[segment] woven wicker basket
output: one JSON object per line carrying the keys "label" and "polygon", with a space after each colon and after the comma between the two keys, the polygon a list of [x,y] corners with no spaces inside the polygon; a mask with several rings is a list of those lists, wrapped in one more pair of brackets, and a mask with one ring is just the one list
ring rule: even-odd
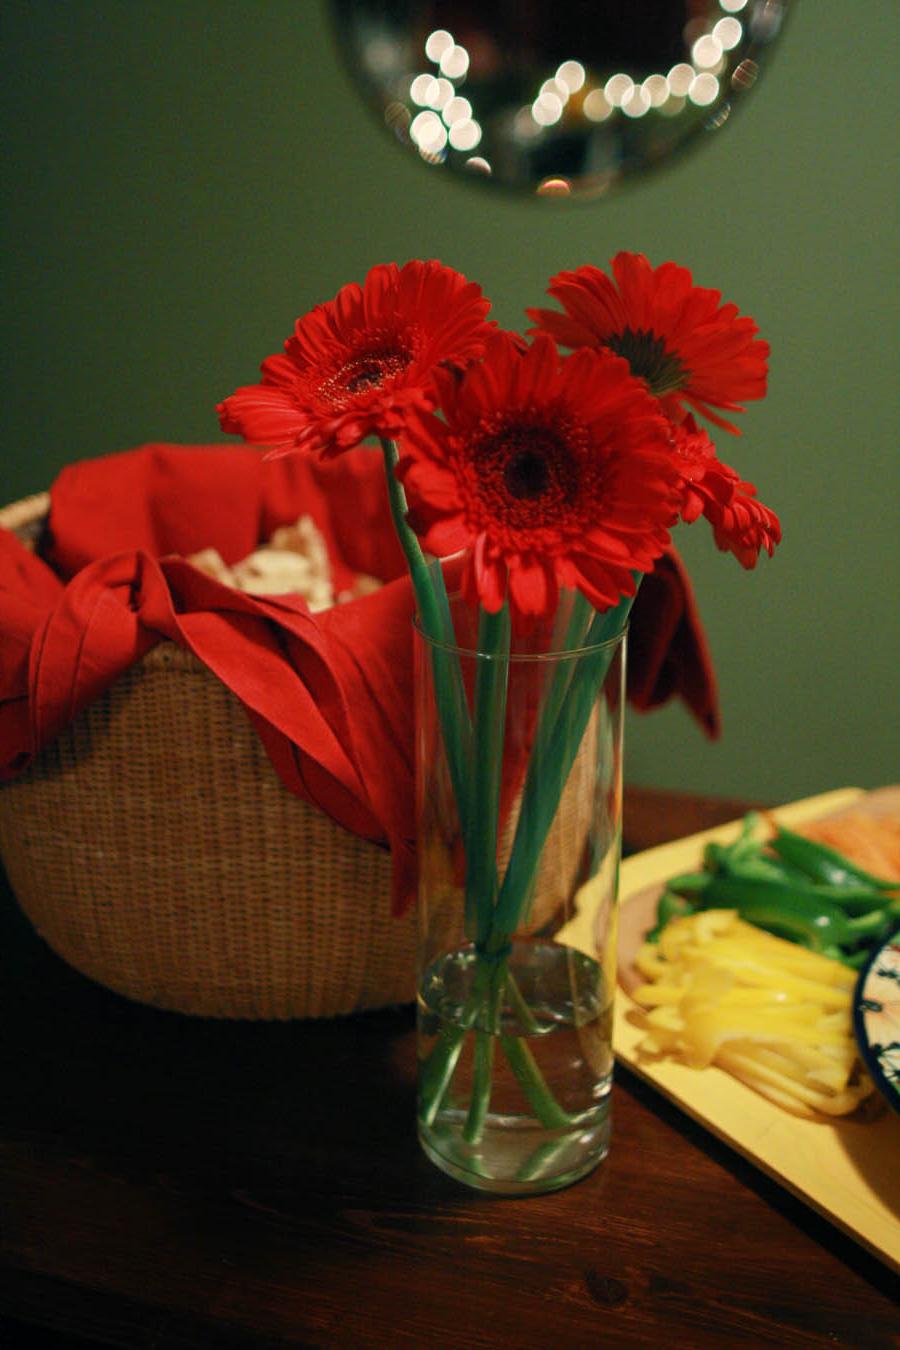
{"label": "woven wicker basket", "polygon": [[[415,917],[390,915],[391,860],[388,852],[349,833],[283,787],[237,698],[190,653],[163,641],[85,710],[21,777],[0,788],[0,854],[19,904],[47,943],[77,970],[125,996],[163,1008],[205,1016],[265,1019],[333,1016],[412,1000],[414,989]],[[38,536],[49,502],[42,494],[0,510],[0,522],[28,543]]]}
{"label": "woven wicker basket", "polygon": [[[179,1012],[221,1018],[272,1019],[327,1017],[411,1001],[415,995],[415,913],[397,919],[390,914],[391,860],[389,852],[346,831],[283,787],[237,698],[190,653],[164,640],[89,705],[18,779],[0,786],[0,855],[20,906],[50,947],[81,973],[134,1000]],[[577,758],[543,854],[531,927],[537,927],[567,898],[583,852],[591,815],[590,754]],[[0,523],[30,545],[39,537],[50,499],[41,494],[0,510]],[[517,813],[513,811],[501,842],[501,865],[508,855]]]}

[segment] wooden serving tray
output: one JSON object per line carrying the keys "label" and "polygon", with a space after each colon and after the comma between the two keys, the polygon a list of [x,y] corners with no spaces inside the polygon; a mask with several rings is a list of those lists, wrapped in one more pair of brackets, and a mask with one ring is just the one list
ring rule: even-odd
{"label": "wooden serving tray", "polygon": [[[640,1054],[637,1047],[642,1034],[636,1006],[627,994],[637,984],[632,966],[633,956],[654,920],[656,900],[666,878],[700,867],[703,847],[710,839],[728,843],[739,834],[741,822],[737,821],[652,849],[623,861],[620,874],[619,991],[615,1008],[614,1047],[617,1059],[676,1103],[684,1111],[893,1268],[900,1271],[900,1117],[885,1106],[875,1118],[807,1120],[790,1114],[715,1066],[699,1070],[668,1060],[652,1060]],[[855,788],[842,789],[775,809],[771,814],[788,827],[848,810],[896,811],[900,802],[900,788],[893,787],[867,793]]]}

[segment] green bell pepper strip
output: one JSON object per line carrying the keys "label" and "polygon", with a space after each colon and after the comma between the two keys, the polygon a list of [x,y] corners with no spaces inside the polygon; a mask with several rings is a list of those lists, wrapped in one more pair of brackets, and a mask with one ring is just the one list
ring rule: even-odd
{"label": "green bell pepper strip", "polygon": [[715,878],[713,885],[704,893],[704,908],[735,908],[744,920],[820,952],[826,947],[841,947],[851,939],[846,916],[838,908],[823,901],[814,901],[778,884],[728,877]]}
{"label": "green bell pepper strip", "polygon": [[[814,882],[804,875],[797,876],[792,870],[784,871],[776,866],[770,866],[766,859],[748,860],[725,866],[710,876],[751,883],[780,885],[794,894],[835,905],[850,914],[865,914],[875,910],[890,911],[894,902],[883,893],[867,887],[838,887]],[[670,884],[671,889],[678,889]],[[699,894],[704,894],[707,887]]]}
{"label": "green bell pepper strip", "polygon": [[685,873],[670,879],[666,884],[667,890],[674,892],[681,896],[691,896],[701,893],[710,883],[712,876],[710,872],[704,872]]}
{"label": "green bell pepper strip", "polygon": [[704,851],[704,861],[716,865],[727,862],[732,864],[747,857],[758,855],[761,846],[754,836],[761,820],[757,812],[750,812],[744,818],[739,836],[730,844],[723,844],[712,840]]}
{"label": "green bell pepper strip", "polygon": [[656,917],[656,923],[654,927],[647,935],[646,940],[650,942],[657,942],[662,931],[672,918],[688,916],[696,912],[697,906],[683,896],[676,893],[670,882],[662,893],[657,904]]}
{"label": "green bell pepper strip", "polygon": [[[855,882],[850,873],[837,885],[833,872],[823,876],[822,870],[811,863],[803,870],[794,861],[766,853],[764,844],[752,842],[747,824],[758,819],[754,814],[746,818],[744,834],[733,845],[723,845],[714,841],[708,844],[704,852],[704,861],[708,874],[750,881],[781,883],[797,893],[838,905],[851,914],[865,914],[878,909],[891,909],[900,904],[883,891],[865,882]],[[668,883],[670,889],[682,892],[677,878]],[[807,843],[801,836],[794,836],[801,846]],[[798,847],[798,856],[803,857],[803,849]]]}
{"label": "green bell pepper strip", "polygon": [[745,851],[735,853],[720,845],[712,844],[707,846],[705,853],[706,866],[711,873],[738,876],[748,879],[769,880],[785,882],[798,881],[808,883],[809,879],[805,873],[781,863],[778,859],[765,857],[760,846],[756,846],[756,851],[752,853]]}
{"label": "green bell pepper strip", "polygon": [[717,876],[702,894],[702,908],[735,908],[744,919],[768,930],[788,937],[817,951],[833,946],[844,948],[878,935],[889,925],[890,917],[884,910],[878,910],[856,917],[849,916],[838,906],[818,893],[804,893],[792,885],[734,877]]}
{"label": "green bell pepper strip", "polygon": [[[845,965],[857,970],[861,969],[871,954],[871,947],[867,945],[854,952],[848,954],[838,951],[835,955],[835,959],[839,960]],[[829,952],[824,954],[832,955]]]}

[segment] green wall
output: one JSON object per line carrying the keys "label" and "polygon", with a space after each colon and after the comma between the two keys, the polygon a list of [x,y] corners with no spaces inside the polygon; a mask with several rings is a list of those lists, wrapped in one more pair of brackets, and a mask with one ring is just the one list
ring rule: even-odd
{"label": "green wall", "polygon": [[626,773],[631,781],[784,800],[851,783],[871,787],[896,777],[897,568],[894,543],[896,414],[889,318],[897,308],[894,247],[896,80],[887,56],[895,36],[895,0],[800,0],[770,69],[733,123],[679,163],[601,204],[519,201],[468,188],[401,155],[359,102],[333,47],[326,8],[314,0],[8,0],[2,13],[4,178],[3,433],[0,496],[7,501],[44,487],[66,462],[156,439],[199,443],[220,439],[213,406],[236,385],[253,379],[260,357],[278,348],[296,316],[378,261],[436,256],[482,282],[502,323],[517,327],[553,272],[630,248],[679,261],[755,316],[773,349],[770,397],[744,418],[745,436],[719,446],[782,515],[786,540],[777,556],[750,574],[716,551],[704,527],[680,532],[717,665],[726,727],[721,742],[708,745],[680,707],[630,721]]}

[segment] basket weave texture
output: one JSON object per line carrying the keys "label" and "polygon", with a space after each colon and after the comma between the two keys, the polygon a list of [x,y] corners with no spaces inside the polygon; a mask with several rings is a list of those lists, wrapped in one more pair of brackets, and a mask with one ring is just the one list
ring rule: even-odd
{"label": "basket weave texture", "polygon": [[[350,833],[282,786],[238,699],[190,653],[164,640],[79,715],[19,778],[0,787],[0,854],[20,906],[53,950],[82,973],[128,998],[178,1012],[222,1018],[283,1019],[335,1016],[412,1000],[414,993],[415,915],[394,918],[390,913],[391,859],[387,851]],[[38,536],[49,503],[43,494],[0,510],[0,523],[27,542]]]}

